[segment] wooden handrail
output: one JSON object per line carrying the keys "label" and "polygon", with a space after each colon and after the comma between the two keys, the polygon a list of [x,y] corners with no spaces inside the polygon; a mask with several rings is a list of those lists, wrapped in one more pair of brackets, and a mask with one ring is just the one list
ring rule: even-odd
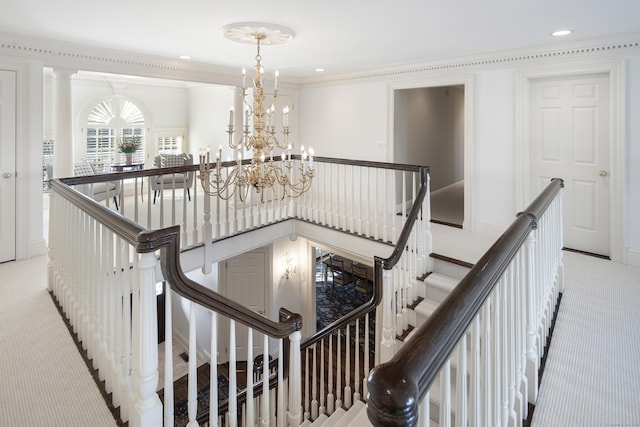
{"label": "wooden handrail", "polygon": [[563,186],[562,179],[554,179],[529,207],[519,215],[511,225],[476,264],[420,328],[416,331],[415,336],[400,349],[389,362],[376,366],[369,376],[367,405],[369,418],[374,425],[387,426],[411,426],[416,424],[419,402],[429,388],[502,275],[541,216]]}
{"label": "wooden handrail", "polygon": [[382,299],[383,293],[383,288],[382,273],[383,269],[391,269],[396,265],[405,249],[415,222],[418,218],[424,199],[427,195],[428,183],[429,167],[419,167],[420,177],[420,187],[403,227],[393,251],[391,255],[387,258],[374,257],[374,271],[373,290],[371,299],[353,311],[345,315],[309,337],[301,343],[301,349],[307,348],[318,342],[323,338],[344,327],[353,321],[372,311],[378,306]]}
{"label": "wooden handrail", "polygon": [[160,250],[161,267],[165,278],[172,289],[182,296],[209,309],[272,337],[282,338],[302,328],[302,320],[299,314],[290,313],[289,317],[284,322],[275,322],[189,279],[181,269],[179,257],[180,253],[180,226],[173,226],[157,230],[147,230],[130,220],[118,214],[83,194],[73,190],[59,180],[53,180],[51,189],[58,194],[68,200],[111,230],[128,243],[136,248],[137,253],[146,253]]}
{"label": "wooden handrail", "polygon": [[[140,170],[121,172],[106,173],[69,177],[58,179],[62,182],[67,185],[87,184],[92,183],[114,181],[122,179],[127,179],[163,175],[168,175],[176,173],[193,172],[199,171],[199,164],[193,164],[173,167],[159,168],[152,168]],[[419,172],[422,166],[414,165],[378,162],[325,157],[314,157],[314,162],[319,163],[344,164],[344,165],[413,172]],[[224,161],[220,163],[222,167],[233,167],[237,165],[237,161]],[[292,160],[298,160],[302,159],[300,155],[292,154]],[[241,164],[246,165],[251,164],[251,159],[244,159]],[[215,167],[214,162],[209,165]]]}

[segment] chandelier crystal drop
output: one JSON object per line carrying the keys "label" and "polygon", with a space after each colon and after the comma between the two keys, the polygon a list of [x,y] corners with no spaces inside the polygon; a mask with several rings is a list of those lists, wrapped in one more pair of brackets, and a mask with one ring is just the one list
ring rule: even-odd
{"label": "chandelier crystal drop", "polygon": [[[228,145],[235,153],[237,161],[234,165],[223,166],[221,161],[222,147],[218,147],[214,165],[210,160],[211,154],[209,149],[200,151],[200,169],[199,177],[202,187],[206,194],[228,200],[237,194],[240,200],[244,202],[248,197],[250,188],[254,188],[262,202],[271,198],[298,197],[310,189],[315,172],[313,165],[313,149],[306,150],[301,145],[301,154],[296,161],[292,155],[292,145],[290,141],[289,114],[289,106],[282,108],[282,119],[281,138],[277,137],[275,119],[279,72],[275,72],[274,87],[269,104],[265,104],[264,77],[265,73],[260,52],[261,45],[285,43],[293,38],[294,32],[285,27],[259,23],[240,23],[229,25],[223,28],[223,35],[232,40],[244,43],[255,43],[257,47],[255,74],[252,80],[251,91],[247,87],[247,74],[245,69],[242,70],[242,101],[244,108],[241,114],[242,126],[240,139],[234,140],[235,127],[234,122],[236,112],[232,106],[229,113],[228,136]],[[244,150],[252,152],[250,162],[243,161]]]}

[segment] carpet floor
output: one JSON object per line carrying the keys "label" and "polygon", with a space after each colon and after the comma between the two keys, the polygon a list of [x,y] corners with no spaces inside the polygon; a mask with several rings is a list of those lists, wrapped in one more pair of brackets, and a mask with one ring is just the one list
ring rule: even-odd
{"label": "carpet floor", "polygon": [[42,427],[56,427],[117,426],[115,421],[80,354],[46,287],[46,272],[47,256],[42,256],[28,260],[0,264],[0,344],[3,354],[0,360],[0,407],[2,411],[0,422],[1,426]]}
{"label": "carpet floor", "polygon": [[609,261],[565,251],[565,289],[560,307],[532,420],[532,427],[565,427],[640,426],[640,268],[626,266]]}

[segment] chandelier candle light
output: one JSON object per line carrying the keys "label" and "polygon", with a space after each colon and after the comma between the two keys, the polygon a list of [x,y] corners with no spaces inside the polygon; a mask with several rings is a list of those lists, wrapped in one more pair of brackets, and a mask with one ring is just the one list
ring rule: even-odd
{"label": "chandelier candle light", "polygon": [[[260,44],[279,44],[288,42],[294,35],[293,31],[285,27],[259,23],[239,23],[229,25],[223,28],[223,33],[226,38],[239,42],[257,44],[257,51],[255,68],[256,73],[253,79],[252,97],[250,96],[246,83],[246,69],[242,69],[242,97],[244,108],[242,116],[242,136],[234,142],[234,107],[230,108],[228,129],[229,147],[237,152],[237,164],[228,167],[225,177],[222,172],[222,145],[216,152],[215,167],[210,162],[210,149],[200,150],[200,171],[199,178],[206,194],[228,200],[237,193],[241,201],[246,201],[251,187],[255,189],[261,201],[265,201],[265,191],[271,189],[273,198],[297,197],[309,190],[315,173],[313,165],[313,149],[306,150],[301,146],[300,161],[296,163],[292,156],[292,145],[289,139],[289,107],[285,106],[282,111],[282,136],[281,141],[276,135],[275,117],[279,72],[275,72],[274,86],[270,104],[265,107],[264,78],[265,71],[261,63]],[[252,150],[251,163],[243,164],[243,150]],[[281,156],[277,151],[274,158],[274,150],[281,151]]]}

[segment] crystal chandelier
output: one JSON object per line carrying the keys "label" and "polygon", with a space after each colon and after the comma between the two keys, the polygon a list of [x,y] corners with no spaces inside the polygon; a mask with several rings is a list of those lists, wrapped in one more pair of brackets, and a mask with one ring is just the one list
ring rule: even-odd
{"label": "crystal chandelier", "polygon": [[[314,176],[313,159],[313,148],[307,152],[301,145],[301,154],[298,161],[294,160],[292,153],[292,145],[289,140],[289,107],[285,106],[282,111],[282,138],[278,139],[275,122],[276,101],[278,96],[278,71],[275,72],[274,87],[269,105],[265,105],[266,96],[264,90],[264,69],[261,63],[262,58],[260,52],[261,44],[277,44],[284,43],[292,39],[295,34],[290,29],[270,24],[252,23],[240,23],[223,27],[223,34],[229,39],[245,43],[256,43],[257,49],[255,75],[252,81],[252,90],[248,91],[246,84],[246,69],[242,70],[243,85],[241,94],[244,107],[242,118],[242,135],[235,141],[234,108],[230,109],[228,129],[229,147],[237,153],[237,162],[223,173],[221,161],[222,151],[221,145],[216,153],[215,166],[210,161],[210,149],[200,151],[200,172],[199,177],[202,187],[206,194],[227,200],[237,194],[241,201],[246,201],[249,191],[253,187],[262,201],[271,198],[266,194],[270,189],[272,198],[297,197],[309,190]],[[251,163],[243,164],[243,150],[252,151]]]}

